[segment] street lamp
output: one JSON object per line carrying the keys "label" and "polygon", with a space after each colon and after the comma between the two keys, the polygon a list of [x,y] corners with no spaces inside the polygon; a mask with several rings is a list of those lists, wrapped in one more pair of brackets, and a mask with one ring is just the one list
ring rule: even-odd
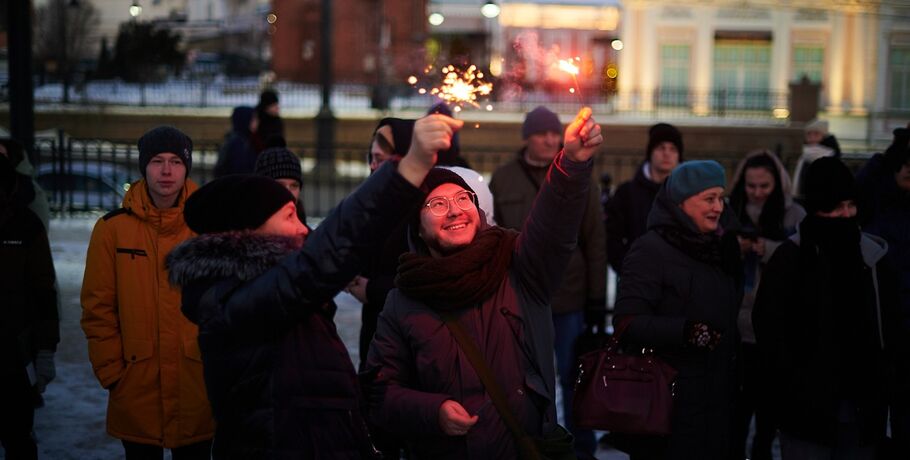
{"label": "street lamp", "polygon": [[496,2],[492,1],[487,1],[481,8],[481,14],[488,19],[492,19],[498,17],[501,11],[500,6]]}
{"label": "street lamp", "polygon": [[139,0],[135,0],[129,8],[129,13],[132,18],[137,18],[142,12],[142,8],[138,1]]}

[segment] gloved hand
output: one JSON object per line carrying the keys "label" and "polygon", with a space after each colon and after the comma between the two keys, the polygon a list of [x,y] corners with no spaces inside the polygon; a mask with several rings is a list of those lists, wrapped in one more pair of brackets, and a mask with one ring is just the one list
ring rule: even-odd
{"label": "gloved hand", "polygon": [[709,350],[713,350],[719,343],[722,337],[722,333],[714,329],[710,326],[701,322],[697,322],[687,321],[685,328],[685,339],[688,345],[697,348]]}
{"label": "gloved hand", "polygon": [[46,350],[39,350],[36,355],[35,362],[36,374],[37,372],[36,385],[37,389],[40,393],[44,393],[47,384],[54,380],[56,376],[56,371],[54,357],[54,351]]}
{"label": "gloved hand", "polygon": [[606,301],[603,297],[599,299],[588,299],[585,306],[584,313],[584,320],[586,328],[592,328],[596,327],[601,331],[605,331],[606,323]]}

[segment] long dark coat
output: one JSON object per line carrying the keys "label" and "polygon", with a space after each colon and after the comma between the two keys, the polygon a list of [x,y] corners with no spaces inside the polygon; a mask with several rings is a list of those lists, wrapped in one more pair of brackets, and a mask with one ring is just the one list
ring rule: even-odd
{"label": "long dark coat", "polygon": [[374,246],[380,242],[397,222],[419,204],[423,194],[398,175],[392,163],[380,169],[338,207],[310,236],[302,250],[294,251],[282,238],[265,238],[247,233],[202,235],[181,245],[168,256],[172,281],[184,287],[183,313],[200,327],[199,340],[205,372],[205,382],[217,423],[213,452],[214,458],[323,459],[348,459],[369,458],[373,453],[359,405],[360,395],[355,369],[333,323],[334,307],[330,300],[355,275]]}
{"label": "long dark coat", "polygon": [[[804,247],[799,232],[776,250],[765,270],[757,295],[753,313],[753,323],[767,381],[770,407],[782,432],[817,444],[834,445],[839,423],[846,417],[859,423],[862,443],[868,445],[880,442],[885,433],[886,406],[884,401],[887,371],[884,350],[887,345],[883,327],[891,316],[896,294],[894,275],[884,258],[888,245],[880,238],[863,233],[860,242],[864,266],[854,288],[861,293],[862,304],[853,306],[849,320],[859,331],[854,335],[863,339],[850,345],[862,356],[862,362],[845,362],[838,351],[844,339],[837,334],[837,324],[835,301],[832,297],[830,261],[816,250]],[[842,414],[844,401],[850,401],[852,414]],[[859,386],[846,388],[847,380],[859,382]]]}
{"label": "long dark coat", "polygon": [[[657,458],[706,460],[723,458],[727,456],[736,387],[736,354],[739,338],[736,321],[742,297],[742,282],[729,270],[697,260],[670,244],[654,228],[661,226],[669,226],[696,233],[694,225],[679,207],[670,202],[666,189],[662,186],[648,220],[649,231],[636,240],[623,263],[616,305],[616,321],[631,321],[621,339],[624,346],[639,349],[643,347],[651,348],[679,372],[676,383],[671,425],[672,434],[666,440],[652,440],[646,444],[657,445],[666,442],[666,449]],[[687,321],[706,323],[723,334],[720,344],[711,352],[686,345],[684,329]],[[729,220],[729,211],[725,211],[722,223]]]}
{"label": "long dark coat", "polygon": [[[553,360],[553,327],[549,302],[574,249],[585,205],[593,162],[575,163],[557,156],[558,167],[553,167],[517,240],[510,267],[497,291],[479,305],[467,305],[455,315],[476,343],[507,397],[510,408],[530,435],[549,433],[556,427],[555,396],[555,368]],[[377,376],[370,390],[371,416],[376,424],[403,436],[409,444],[414,459],[476,459],[517,458],[515,443],[473,368],[435,309],[395,289],[389,293],[368,358],[367,371]],[[457,401],[480,420],[465,436],[446,436],[438,424],[439,406],[448,399]]]}
{"label": "long dark coat", "polygon": [[620,185],[607,203],[605,211],[605,221],[608,262],[617,273],[621,273],[622,263],[635,240],[646,232],[648,216],[655,198],[661,185],[652,181],[644,175],[644,165],[639,167],[633,179]]}

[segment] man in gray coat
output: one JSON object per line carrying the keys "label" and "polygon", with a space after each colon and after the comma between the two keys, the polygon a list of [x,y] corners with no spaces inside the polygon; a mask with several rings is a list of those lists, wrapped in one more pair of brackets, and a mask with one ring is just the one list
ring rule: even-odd
{"label": "man in gray coat", "polygon": [[555,377],[552,363],[553,328],[549,304],[575,247],[589,189],[593,161],[591,157],[604,138],[585,107],[565,131],[564,150],[556,156],[521,233],[485,224],[471,188],[453,172],[435,168],[422,185],[429,192],[422,208],[412,221],[411,241],[416,251],[402,256],[396,281],[398,288],[390,292],[368,355],[367,372],[372,378],[369,394],[372,421],[405,437],[415,458],[470,458],[474,459],[519,458],[518,445],[466,355],[442,319],[447,317],[463,326],[506,395],[507,405],[525,432],[532,436],[545,436],[557,431],[555,411]]}

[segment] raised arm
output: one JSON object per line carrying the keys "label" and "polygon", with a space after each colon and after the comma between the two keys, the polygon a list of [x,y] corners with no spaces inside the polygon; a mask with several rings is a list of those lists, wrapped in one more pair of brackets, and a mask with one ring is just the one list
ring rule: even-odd
{"label": "raised arm", "polygon": [[342,201],[309,237],[303,249],[287,258],[252,282],[240,287],[229,296],[224,307],[230,321],[224,325],[229,328],[246,327],[247,321],[263,321],[276,324],[304,313],[300,308],[319,307],[336,295],[362,268],[366,260],[388,237],[391,231],[421,203],[424,194],[417,189],[434,164],[437,151],[447,149],[454,132],[461,126],[462,122],[436,113],[416,121],[411,150],[398,164],[389,161],[373,174],[356,190]]}
{"label": "raised arm", "polygon": [[564,148],[555,158],[518,239],[513,265],[524,288],[542,304],[548,304],[553,291],[558,284],[577,242],[578,233],[585,210],[593,167],[592,155],[603,141],[600,128],[591,117],[591,108],[583,108],[565,131]]}

